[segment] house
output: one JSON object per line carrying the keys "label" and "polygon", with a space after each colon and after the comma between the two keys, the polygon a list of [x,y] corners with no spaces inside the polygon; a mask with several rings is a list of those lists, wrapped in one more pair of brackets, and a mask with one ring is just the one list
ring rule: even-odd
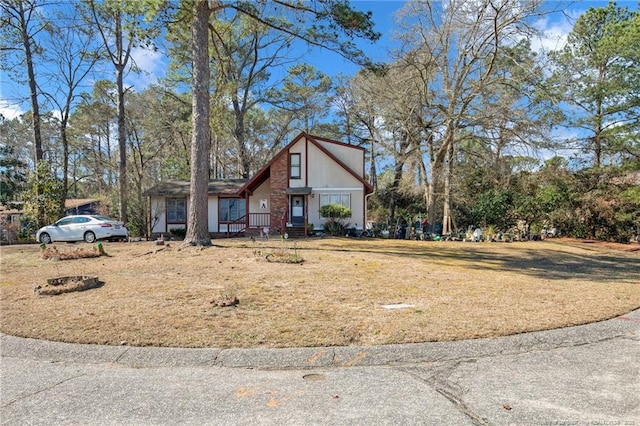
{"label": "house", "polygon": [[[149,189],[146,194],[150,199],[150,210],[151,214],[150,223],[152,237],[169,233],[173,230],[186,228],[188,216],[188,202],[190,195],[190,180],[171,180],[162,182]],[[241,232],[244,228],[237,221],[245,217],[246,213],[245,205],[238,193],[248,179],[232,179],[230,180],[210,180],[208,187],[208,193],[209,231],[212,237],[222,233]]]}
{"label": "house", "polygon": [[23,217],[22,202],[12,203],[12,206],[0,205],[0,242],[13,242],[17,240],[19,232],[23,225]]}
{"label": "house", "polygon": [[100,203],[101,204],[100,200],[94,199],[66,199],[64,206],[64,216],[73,215],[92,215],[99,214]]}
{"label": "house", "polygon": [[[324,138],[310,135],[303,132],[277,154],[251,179],[213,180],[209,182],[209,231],[212,237],[220,235],[235,235],[243,233],[259,233],[264,230],[274,234],[305,235],[311,223],[315,229],[322,229],[326,220],[319,215],[321,206],[331,203],[344,205],[352,211],[352,217],[346,220],[349,227],[362,229],[366,221],[366,199],[374,190],[364,177],[365,149]],[[189,202],[189,181],[167,181],[159,184],[147,191],[151,205],[151,236],[169,232],[173,229],[186,227]]]}

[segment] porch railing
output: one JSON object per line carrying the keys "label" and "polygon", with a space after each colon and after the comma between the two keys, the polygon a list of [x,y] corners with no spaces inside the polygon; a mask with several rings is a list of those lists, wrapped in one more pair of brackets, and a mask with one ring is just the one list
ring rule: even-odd
{"label": "porch railing", "polygon": [[249,213],[249,217],[248,228],[261,228],[270,226],[270,213]]}
{"label": "porch railing", "polygon": [[226,226],[226,235],[233,235],[238,234],[244,231],[248,228],[257,228],[259,229],[270,226],[270,213],[250,213],[248,217],[248,222],[246,215],[239,218],[231,222],[224,223]]}
{"label": "porch railing", "polygon": [[227,235],[238,234],[245,230],[247,226],[246,225],[246,216],[241,217],[235,220],[236,221],[226,223],[227,231]]}

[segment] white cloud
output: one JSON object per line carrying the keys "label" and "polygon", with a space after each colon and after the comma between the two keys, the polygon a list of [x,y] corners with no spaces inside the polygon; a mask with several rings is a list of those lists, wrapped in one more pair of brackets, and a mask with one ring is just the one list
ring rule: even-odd
{"label": "white cloud", "polygon": [[25,113],[22,111],[19,104],[12,104],[4,99],[0,99],[0,113],[7,119],[13,119]]}
{"label": "white cloud", "polygon": [[551,21],[548,15],[545,17],[540,19],[534,23],[534,27],[540,31],[540,35],[531,39],[532,50],[536,52],[545,52],[562,49],[566,43],[568,34],[570,33],[574,24],[564,17],[559,20]]}
{"label": "white cloud", "polygon": [[126,84],[133,86],[140,91],[157,82],[159,78],[163,76],[167,66],[166,61],[166,57],[158,50],[143,48],[134,48],[131,53],[133,62],[140,71],[140,73],[130,73],[126,79]]}
{"label": "white cloud", "polygon": [[[566,9],[562,11],[558,11],[552,14],[545,15],[533,24],[536,29],[540,32],[540,36],[531,40],[532,44],[532,49],[537,52],[545,52],[562,49],[565,45],[569,34],[573,29],[575,23],[581,15],[585,12],[585,8]],[[576,6],[580,6],[579,2]]]}

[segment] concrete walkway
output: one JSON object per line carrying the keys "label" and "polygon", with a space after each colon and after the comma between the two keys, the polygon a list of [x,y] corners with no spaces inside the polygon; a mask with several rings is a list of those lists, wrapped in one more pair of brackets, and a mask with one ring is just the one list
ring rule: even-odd
{"label": "concrete walkway", "polygon": [[576,327],[491,339],[389,346],[286,349],[198,349],[115,347],[58,343],[1,335],[0,421],[2,425],[246,425],[263,424],[302,425],[315,424],[348,425],[640,425],[640,309],[608,321]]}

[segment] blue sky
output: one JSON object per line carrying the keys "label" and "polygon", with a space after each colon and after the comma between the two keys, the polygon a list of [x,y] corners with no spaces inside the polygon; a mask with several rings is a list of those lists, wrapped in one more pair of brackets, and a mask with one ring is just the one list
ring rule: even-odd
{"label": "blue sky", "polygon": [[[590,7],[604,7],[608,1],[580,1],[576,2],[548,2],[549,7],[560,5],[565,8],[565,15],[559,13],[545,16],[533,24],[543,32],[543,37],[532,41],[533,49],[556,49],[562,46],[577,17]],[[394,14],[403,6],[404,0],[352,0],[352,5],[359,10],[372,11],[377,31],[382,32],[382,37],[375,45],[365,42],[360,42],[360,47],[375,61],[386,61],[393,46]],[[141,75],[129,74],[126,83],[133,86],[139,92],[163,76],[168,62],[162,53],[137,48],[133,53],[136,64],[144,71]],[[12,118],[30,109],[27,97],[28,93],[27,87],[16,86],[3,72],[0,76],[0,111],[6,118]],[[313,49],[304,59],[325,73],[332,75],[339,74],[352,75],[358,71],[358,66],[331,52]],[[618,5],[627,6],[631,9],[637,9],[638,2],[634,0],[618,1]],[[113,79],[112,66],[106,66],[104,78]]]}

